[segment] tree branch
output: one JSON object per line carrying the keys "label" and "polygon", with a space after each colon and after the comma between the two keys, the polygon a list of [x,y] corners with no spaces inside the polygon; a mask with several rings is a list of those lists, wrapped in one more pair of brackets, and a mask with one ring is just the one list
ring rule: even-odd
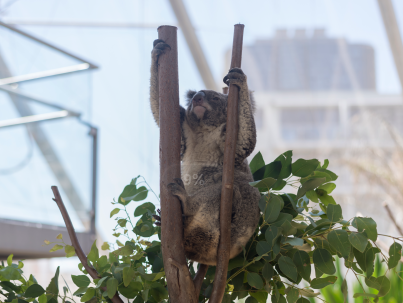
{"label": "tree branch", "polygon": [[394,224],[396,228],[400,234],[402,236],[403,236],[403,232],[401,228],[397,223],[387,203],[383,203],[385,204],[383,205],[387,212],[389,217],[390,217],[391,220]]}
{"label": "tree branch", "polygon": [[204,278],[207,272],[209,266],[204,264],[200,264],[200,266],[195,276],[194,277],[193,281],[195,289],[195,294],[196,292],[197,298],[199,296]]}
{"label": "tree branch", "polygon": [[[57,186],[52,186],[51,188],[53,192],[55,198],[53,198],[59,208],[65,223],[72,245],[74,248],[77,255],[85,269],[93,279],[98,279],[100,277],[96,270],[88,264],[88,261],[86,256],[82,249],[77,237],[76,233],[71,221],[68,213],[65,207],[59,192]],[[113,298],[111,298],[112,302],[117,303],[123,303],[117,292]],[[102,290],[106,291],[107,287],[102,287]]]}
{"label": "tree branch", "polygon": [[[217,263],[216,271],[212,294],[209,303],[220,303],[224,295],[227,277],[228,263],[230,254],[231,224],[232,203],[233,193],[234,174],[235,164],[235,155],[238,133],[238,102],[239,92],[236,86],[230,84],[228,96],[228,105],[225,144],[222,183],[220,210],[220,240],[218,248]],[[237,67],[241,67],[244,25],[240,24],[236,24],[234,30],[233,44],[231,64],[231,68]]]}

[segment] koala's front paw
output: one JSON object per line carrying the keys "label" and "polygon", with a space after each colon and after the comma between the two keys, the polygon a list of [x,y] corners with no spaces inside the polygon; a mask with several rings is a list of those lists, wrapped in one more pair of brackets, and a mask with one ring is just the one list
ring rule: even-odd
{"label": "koala's front paw", "polygon": [[154,39],[153,46],[152,55],[153,59],[158,60],[158,58],[166,49],[170,49],[170,46],[164,42],[164,41],[160,39],[156,39],[155,41]]}
{"label": "koala's front paw", "polygon": [[243,85],[246,84],[247,78],[245,74],[243,72],[241,68],[239,68],[235,67],[230,70],[227,75],[223,78],[223,82],[228,85],[232,84],[236,85],[240,88],[242,88]]}
{"label": "koala's front paw", "polygon": [[174,181],[176,183],[170,183],[167,185],[168,189],[172,194],[172,195],[176,196],[183,202],[185,202],[188,195],[187,194],[182,179],[178,178],[175,178]]}

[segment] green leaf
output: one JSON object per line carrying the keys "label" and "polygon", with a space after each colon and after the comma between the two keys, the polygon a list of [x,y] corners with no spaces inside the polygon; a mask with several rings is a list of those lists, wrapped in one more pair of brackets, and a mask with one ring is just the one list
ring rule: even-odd
{"label": "green leaf", "polygon": [[389,255],[390,257],[388,261],[388,268],[391,269],[397,266],[398,263],[401,258],[402,254],[402,247],[399,243],[395,242],[390,246],[389,251]]}
{"label": "green leaf", "polygon": [[349,238],[349,240],[352,246],[361,252],[364,252],[368,242],[368,239],[365,232],[361,232],[363,233],[350,233]]}
{"label": "green leaf", "polygon": [[336,282],[337,278],[336,276],[328,276],[324,278],[316,278],[312,280],[310,286],[314,289],[320,289],[325,287]]}
{"label": "green leaf", "polygon": [[265,212],[267,201],[268,203],[267,195],[262,195],[259,201],[259,208],[263,213]]}
{"label": "green leaf", "polygon": [[287,295],[287,299],[288,303],[296,303],[296,301],[297,301],[299,297],[299,293],[298,289],[296,289],[292,287],[290,287],[288,292]]}
{"label": "green leaf", "polygon": [[96,245],[96,240],[95,240],[91,248],[90,252],[87,257],[88,260],[94,263],[95,262],[99,259],[99,253],[98,249]]}
{"label": "green leaf", "polygon": [[76,286],[81,287],[88,287],[91,282],[89,278],[85,275],[71,275],[73,281]]}
{"label": "green leaf", "polygon": [[332,183],[327,183],[322,185],[317,188],[323,190],[327,192],[327,194],[329,194],[336,188],[336,184]]}
{"label": "green leaf", "polygon": [[98,282],[96,286],[96,288],[97,288],[101,287],[103,282],[110,277],[108,276],[104,276],[106,277],[101,278]]}
{"label": "green leaf", "polygon": [[292,166],[292,173],[294,176],[301,177],[306,177],[312,173],[318,167],[319,163],[320,162],[316,159],[307,160],[303,159],[299,159],[293,163]]}
{"label": "green leaf", "polygon": [[89,289],[86,287],[81,287],[79,288],[72,294],[76,296],[79,295],[86,293],[86,291]]}
{"label": "green leaf", "polygon": [[310,303],[310,301],[305,298],[302,297],[300,298],[295,302],[298,303]]}
{"label": "green leaf", "polygon": [[51,280],[47,288],[46,289],[47,295],[51,294],[55,295],[53,296],[54,298],[55,296],[56,300],[59,293],[58,279],[59,277],[60,267],[57,267],[57,269],[54,276]]}
{"label": "green leaf", "polygon": [[133,269],[130,267],[125,267],[123,270],[123,278],[124,286],[127,287],[134,278],[135,277],[135,273]]}
{"label": "green leaf", "polygon": [[307,192],[316,188],[322,184],[326,182],[326,178],[316,178],[307,181],[304,183],[302,185],[298,190],[297,195],[297,199],[298,199],[305,195]]}
{"label": "green leaf", "polygon": [[321,189],[316,189],[315,191],[318,197],[322,203],[326,206],[332,204],[336,205],[337,204],[332,196],[328,195],[327,192]]}
{"label": "green leaf", "polygon": [[277,180],[270,177],[262,180],[251,182],[249,182],[250,185],[254,187],[259,188],[269,189],[275,184]]}
{"label": "green leaf", "polygon": [[154,299],[158,302],[160,302],[165,299],[168,299],[168,292],[164,286],[157,282],[155,282],[151,284],[150,294],[153,299]]}
{"label": "green leaf", "polygon": [[125,285],[120,285],[118,289],[120,293],[120,294],[129,299],[131,299],[135,297],[143,288],[143,286],[141,282],[139,282],[131,281],[127,287],[123,286]]}
{"label": "green leaf", "polygon": [[7,265],[10,266],[12,265],[13,254],[10,254],[7,258]]}
{"label": "green leaf", "polygon": [[95,296],[95,290],[94,288],[90,288],[88,289],[87,289],[86,293],[81,297],[80,301],[82,302],[86,302],[88,301]]}
{"label": "green leaf", "polygon": [[118,280],[115,278],[109,278],[107,282],[107,293],[109,298],[112,299],[115,294],[117,290],[118,284]]}
{"label": "green leaf", "polygon": [[39,296],[38,301],[38,303],[46,303],[47,301],[47,299],[46,294],[41,294],[43,295]]}
{"label": "green leaf", "polygon": [[368,277],[372,276],[372,275],[374,271],[374,267],[375,255],[381,251],[379,249],[375,247],[372,247],[367,250],[366,250],[365,254],[366,272],[366,276]]}
{"label": "green leaf", "polygon": [[2,268],[0,271],[0,277],[2,277],[6,280],[18,280],[22,278],[20,272],[15,268],[11,266],[7,266],[9,267]]}
{"label": "green leaf", "polygon": [[367,277],[365,278],[365,282],[369,287],[377,289],[379,292],[377,295],[377,296],[382,297],[386,295],[389,291],[391,286],[391,284],[389,280],[386,276],[381,276],[377,278],[376,278],[372,276],[371,277]]}
{"label": "green leaf", "polygon": [[249,297],[245,300],[245,303],[259,303],[258,300],[251,296]]}
{"label": "green leaf", "polygon": [[265,241],[259,241],[256,246],[256,251],[260,256],[267,253],[272,249],[272,245]]}
{"label": "green leaf", "polygon": [[273,223],[272,225],[277,227],[281,227],[283,224],[283,223],[287,221],[288,222],[291,224],[292,218],[293,218],[292,215],[285,213],[280,213],[277,219]]}
{"label": "green leaf", "polygon": [[262,271],[262,275],[264,279],[265,279],[267,283],[271,280],[274,274],[274,270],[272,265],[271,264],[267,262],[263,267]]}
{"label": "green leaf", "polygon": [[110,250],[110,247],[108,242],[104,242],[101,247],[102,250]]}
{"label": "green leaf", "polygon": [[119,226],[124,228],[125,227],[126,227],[127,220],[125,219],[119,219],[117,222]]}
{"label": "green leaf", "polygon": [[343,258],[347,259],[350,253],[351,247],[347,231],[343,230],[333,230],[328,234],[327,239],[332,248],[341,254]]}
{"label": "green leaf", "polygon": [[364,251],[365,252],[361,252],[355,248],[353,248],[353,252],[355,259],[356,257],[357,262],[362,270],[365,272],[366,272],[366,267],[365,254],[366,250],[370,249],[372,247],[370,243],[368,243]]}
{"label": "green leaf", "polygon": [[344,303],[347,303],[348,301],[348,288],[346,279],[344,279],[341,286],[341,290],[343,295]]}
{"label": "green leaf", "polygon": [[316,267],[321,271],[326,274],[331,275],[335,273],[336,272],[335,265],[334,267],[332,256],[328,250],[320,248],[316,248],[313,253],[313,261]]}
{"label": "green leaf", "polygon": [[316,192],[317,191],[311,190],[310,190],[306,192],[306,197],[313,202],[319,202],[318,196]]}
{"label": "green leaf", "polygon": [[310,281],[311,269],[310,258],[307,252],[299,250],[293,255],[293,261],[297,268],[298,273],[299,273],[302,278],[309,282]]}
{"label": "green leaf", "polygon": [[155,213],[155,206],[154,204],[150,202],[147,202],[142,204],[135,209],[134,215],[135,217],[140,216],[149,211],[152,213]]}
{"label": "green leaf", "polygon": [[265,221],[268,223],[274,222],[278,217],[281,209],[283,208],[284,204],[284,203],[281,197],[273,194],[271,194],[269,201],[266,206],[265,217]]}
{"label": "green leaf", "polygon": [[320,292],[315,293],[315,292],[309,289],[299,289],[299,291],[300,295],[308,297],[316,297],[321,294],[320,293]]}
{"label": "green leaf", "polygon": [[147,197],[148,193],[148,189],[144,186],[142,186],[134,191],[134,194],[130,196],[122,196],[123,195],[122,193],[121,197],[119,200],[120,203],[124,205],[127,205],[131,200],[135,201],[139,201],[143,200]]}
{"label": "green leaf", "polygon": [[288,277],[292,280],[295,281],[297,280],[298,274],[296,265],[293,263],[292,259],[286,256],[281,256],[278,261],[279,266],[282,272]]}
{"label": "green leaf", "polygon": [[57,239],[63,239],[63,235],[60,233],[59,233],[56,238]]}
{"label": "green leaf", "polygon": [[30,298],[35,298],[40,296],[45,293],[45,291],[42,286],[41,286],[38,284],[34,284],[30,286],[29,286],[25,292],[24,296]]}
{"label": "green leaf", "polygon": [[254,157],[250,163],[249,166],[252,174],[256,172],[259,169],[265,166],[265,163],[262,155],[261,152],[258,152]]}
{"label": "green leaf", "polygon": [[64,249],[65,249],[66,256],[67,258],[72,257],[75,255],[75,251],[74,247],[70,245],[66,245]]}
{"label": "green leaf", "polygon": [[300,238],[295,238],[295,237],[293,238],[289,237],[285,239],[283,243],[285,244],[287,243],[293,246],[302,246],[304,244],[304,240]]}
{"label": "green leaf", "polygon": [[111,211],[110,216],[111,219],[112,217],[113,216],[118,213],[120,212],[120,208],[115,208]]}
{"label": "green leaf", "polygon": [[375,221],[371,218],[355,217],[352,222],[352,224],[359,232],[363,232],[365,229],[366,234],[371,241],[376,241],[377,239],[377,225]]}
{"label": "green leaf", "polygon": [[54,245],[52,249],[51,248],[49,252],[53,252],[64,248],[62,247],[64,246],[57,244],[55,245]]}
{"label": "green leaf", "polygon": [[248,272],[247,277],[247,281],[249,285],[257,289],[259,289],[263,288],[263,281],[258,273]]}
{"label": "green leaf", "polygon": [[282,167],[281,166],[281,171],[277,178],[280,179],[284,179],[289,177],[291,173],[292,169],[291,165],[292,161],[292,152],[291,150],[284,153],[275,159],[275,161],[281,161]]}
{"label": "green leaf", "polygon": [[279,228],[271,225],[271,226],[268,227],[265,233],[265,237],[267,242],[272,246],[273,246],[275,240],[277,239],[281,232]]}
{"label": "green leaf", "polygon": [[343,218],[342,215],[342,210],[340,205],[336,204],[337,205],[329,204],[327,208],[327,215],[329,220],[333,222],[338,222]]}
{"label": "green leaf", "polygon": [[369,293],[355,293],[353,296],[353,298],[357,298],[363,296],[363,297],[367,297],[376,298],[377,296],[377,295]]}

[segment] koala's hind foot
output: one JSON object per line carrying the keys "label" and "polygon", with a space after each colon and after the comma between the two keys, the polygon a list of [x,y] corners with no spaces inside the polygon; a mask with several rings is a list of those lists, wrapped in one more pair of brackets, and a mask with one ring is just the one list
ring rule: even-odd
{"label": "koala's hind foot", "polygon": [[157,226],[161,226],[161,210],[159,209],[157,209],[157,213],[160,215],[152,215],[153,217],[156,221],[153,223]]}
{"label": "koala's hind foot", "polygon": [[186,200],[188,196],[183,183],[182,179],[178,178],[174,178],[174,183],[169,183],[167,186],[169,191],[175,196],[177,196],[182,203],[186,203]]}
{"label": "koala's hind foot", "polygon": [[153,59],[157,60],[160,55],[167,49],[168,49],[172,48],[162,40],[160,39],[156,39],[155,41],[154,39],[153,46],[152,55]]}
{"label": "koala's hind foot", "polygon": [[223,82],[228,85],[233,84],[239,87],[240,88],[242,88],[242,86],[246,85],[247,81],[246,75],[243,72],[241,68],[238,68],[237,67],[230,69],[230,70],[227,75],[223,78]]}

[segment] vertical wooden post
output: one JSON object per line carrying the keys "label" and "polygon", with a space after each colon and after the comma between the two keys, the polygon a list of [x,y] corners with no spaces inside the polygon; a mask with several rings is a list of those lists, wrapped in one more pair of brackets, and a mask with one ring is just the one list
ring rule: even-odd
{"label": "vertical wooden post", "polygon": [[[239,94],[238,87],[230,84],[228,96],[227,118],[224,157],[223,170],[220,213],[220,240],[218,248],[217,264],[212,294],[209,303],[220,303],[223,299],[227,277],[228,264],[230,252],[232,203],[233,191],[236,146],[238,134],[238,96]],[[237,67],[241,67],[244,24],[237,24],[234,29],[233,46],[231,64],[231,68]]]}
{"label": "vertical wooden post", "polygon": [[[158,29],[158,37],[166,42],[170,47],[159,58],[159,65],[158,70],[159,76],[160,148],[160,184],[161,206],[161,236],[163,259],[170,298],[170,302],[184,302],[189,303],[193,301],[189,296],[188,293],[181,284],[181,277],[180,266],[185,266],[187,271],[183,240],[183,234],[182,213],[179,200],[168,192],[167,188],[167,184],[172,183],[175,178],[181,178],[180,167],[180,142],[181,138],[180,121],[178,66],[177,37],[177,28],[173,26],[160,26]],[[172,264],[172,259],[179,267]]]}

